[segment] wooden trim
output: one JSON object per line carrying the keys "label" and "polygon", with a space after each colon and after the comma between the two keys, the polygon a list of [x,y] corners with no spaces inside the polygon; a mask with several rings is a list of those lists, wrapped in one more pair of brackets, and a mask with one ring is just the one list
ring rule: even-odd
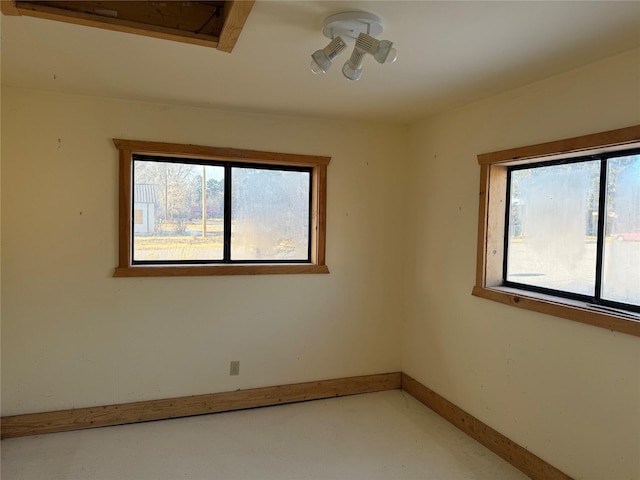
{"label": "wooden trim", "polygon": [[0,0],[0,11],[5,15],[17,16],[22,15],[16,4],[16,0]]}
{"label": "wooden trim", "polygon": [[187,158],[200,158],[218,160],[229,160],[250,163],[254,162],[270,164],[288,164],[298,166],[328,165],[332,157],[293,154],[220,147],[216,147],[182,144],[115,139],[113,141],[117,149],[140,154],[149,154],[169,156],[176,155]]}
{"label": "wooden trim", "polygon": [[489,193],[489,167],[482,164],[480,175],[479,201],[478,224],[476,270],[476,285],[485,285],[484,265],[486,264],[487,241],[486,243],[487,233],[487,225],[486,220],[488,216],[489,207],[488,203]]}
{"label": "wooden trim", "polygon": [[605,147],[610,148],[614,146],[622,149],[640,141],[640,125],[620,129],[555,141],[478,155],[478,164],[483,165],[534,159],[545,160],[544,157],[570,154],[574,155]]}
{"label": "wooden trim", "polygon": [[487,166],[488,188],[489,186],[487,204],[489,216],[486,217],[485,238],[486,243],[484,277],[484,286],[492,286],[502,284],[505,240],[504,234],[506,223],[507,167],[500,165],[491,165]]}
{"label": "wooden trim", "polygon": [[502,287],[502,276],[504,252],[504,237],[506,206],[506,189],[507,167],[511,165],[523,164],[581,154],[594,154],[630,148],[636,145],[640,146],[640,125],[617,130],[485,154],[478,155],[478,162],[480,166],[479,208],[476,271],[476,284],[472,292],[474,296],[611,330],[640,337],[640,318],[633,314],[612,309],[599,309],[568,299],[538,294],[523,290]]}
{"label": "wooden trim", "polygon": [[55,8],[34,3],[17,4],[16,8],[22,15],[74,24],[139,35],[216,48],[218,44],[218,39],[211,36],[154,25],[140,23],[132,21],[80,12]]}
{"label": "wooden trim", "polygon": [[314,250],[316,264],[321,265],[325,265],[326,237],[326,222],[327,188],[327,165],[319,165],[317,168],[317,173],[316,177],[317,181],[317,207],[315,210],[317,217],[316,226],[317,232],[314,239],[316,244]]}
{"label": "wooden trim", "polygon": [[1,438],[7,438],[100,427],[215,413],[342,396],[396,389],[401,387],[401,374],[397,372],[285,385],[227,392],[94,407],[2,417]]}
{"label": "wooden trim", "polygon": [[244,275],[262,275],[285,274],[326,274],[330,272],[326,265],[299,264],[234,265],[223,264],[212,266],[121,266],[115,269],[113,277],[164,277],[187,276]]}
{"label": "wooden trim", "polygon": [[238,39],[246,21],[252,9],[255,2],[254,0],[233,0],[225,3],[224,12],[224,21],[222,30],[219,37],[218,50],[230,53],[234,47]]}
{"label": "wooden trim", "polygon": [[600,310],[583,302],[568,300],[528,291],[501,287],[485,288],[478,286],[473,288],[472,295],[516,307],[571,320],[578,322],[640,337],[640,315],[620,311],[613,314],[608,310]]}
{"label": "wooden trim", "polygon": [[[325,264],[326,232],[327,171],[331,157],[305,155],[168,143],[114,139],[113,141],[120,154],[119,195],[119,241],[118,266],[114,272],[113,277],[203,276],[214,275],[310,274],[325,274],[330,272]],[[160,156],[209,160],[214,160],[289,166],[312,167],[312,195],[311,263],[297,264],[280,264],[276,263],[256,264],[163,265],[153,266],[131,264],[131,229],[132,219],[131,205],[132,199],[131,182],[132,157],[134,153]]]}
{"label": "wooden trim", "polygon": [[127,150],[121,150],[119,157],[119,248],[119,268],[127,268],[130,264],[131,240],[131,204],[130,199],[132,198],[131,187],[131,165],[130,160],[131,156],[131,152]]}
{"label": "wooden trim", "polygon": [[402,373],[401,388],[469,436],[473,438],[493,452],[534,480],[572,480],[569,476],[564,473],[471,415],[406,374]]}
{"label": "wooden trim", "polygon": [[495,286],[500,284],[502,280],[504,253],[504,236],[506,205],[507,166],[482,164],[480,175],[478,229],[477,244],[476,279],[476,285],[487,286]]}
{"label": "wooden trim", "polygon": [[[147,2],[121,2],[120,12],[122,18],[84,11],[70,7],[75,2],[53,2],[46,4],[36,1],[1,0],[0,10],[7,15],[22,15],[127,33],[140,35],[216,48],[224,52],[231,52],[239,37],[254,4],[254,0],[228,0],[224,2],[222,19],[217,16],[207,19],[208,12],[199,7],[199,2],[191,2],[190,8],[181,8],[160,12],[162,22],[147,9],[139,7]],[[201,20],[205,25],[199,25],[196,31],[188,26]],[[175,20],[170,23],[163,20]]]}
{"label": "wooden trim", "polygon": [[270,406],[335,397],[392,390],[401,388],[465,433],[476,440],[534,480],[572,480],[567,475],[474,417],[404,373],[391,373],[344,378],[192,396],[38,413],[2,417],[1,428],[1,439],[119,425]]}

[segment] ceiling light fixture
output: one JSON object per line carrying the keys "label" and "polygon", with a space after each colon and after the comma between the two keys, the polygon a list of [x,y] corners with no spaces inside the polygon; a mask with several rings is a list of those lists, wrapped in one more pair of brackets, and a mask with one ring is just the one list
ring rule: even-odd
{"label": "ceiling light fixture", "polygon": [[378,40],[374,38],[383,32],[382,18],[367,12],[345,12],[328,17],[324,22],[322,31],[324,36],[332,40],[325,48],[318,50],[312,54],[311,70],[315,73],[326,73],[330,67],[334,58],[346,48],[346,41],[355,41],[355,46],[351,56],[344,65],[342,70],[345,77],[351,80],[358,80],[362,73],[362,65],[365,55],[370,53],[379,64],[395,62],[397,54],[392,42],[385,40]]}

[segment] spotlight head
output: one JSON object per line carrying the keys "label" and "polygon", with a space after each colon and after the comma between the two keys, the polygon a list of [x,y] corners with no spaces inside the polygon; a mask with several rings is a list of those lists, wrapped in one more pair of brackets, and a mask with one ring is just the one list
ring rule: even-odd
{"label": "spotlight head", "polygon": [[350,80],[358,80],[362,73],[362,62],[366,52],[360,49],[356,43],[356,45],[351,56],[348,61],[344,65],[342,69],[344,76]]}
{"label": "spotlight head", "polygon": [[393,43],[387,40],[383,40],[379,42],[378,47],[376,51],[373,55],[376,61],[381,64],[388,63],[394,63],[397,58],[397,52],[395,48],[393,48]]}
{"label": "spotlight head", "polygon": [[339,35],[337,36],[324,48],[315,52],[311,55],[312,59],[311,64],[311,68],[312,72],[317,74],[322,73],[326,73],[332,65],[332,60],[341,52],[346,48],[346,44]]}
{"label": "spotlight head", "polygon": [[349,62],[346,62],[343,66],[342,70],[345,77],[350,80],[354,80],[354,81],[359,79],[362,73],[362,67],[356,68],[352,67]]}
{"label": "spotlight head", "polygon": [[311,70],[314,74],[326,73],[331,66],[333,62],[324,54],[323,50],[318,50],[311,55],[312,59],[310,66]]}
{"label": "spotlight head", "polygon": [[365,33],[359,33],[356,43],[356,47],[367,53],[371,54],[379,64],[396,62],[397,57],[397,52],[391,41],[385,40],[380,41]]}

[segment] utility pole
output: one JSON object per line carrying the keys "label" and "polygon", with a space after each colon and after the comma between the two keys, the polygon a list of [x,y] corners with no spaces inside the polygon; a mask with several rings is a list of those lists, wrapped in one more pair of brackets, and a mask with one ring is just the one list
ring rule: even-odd
{"label": "utility pole", "polygon": [[206,201],[206,178],[205,167],[203,164],[202,169],[202,235],[203,239],[206,239],[207,216]]}

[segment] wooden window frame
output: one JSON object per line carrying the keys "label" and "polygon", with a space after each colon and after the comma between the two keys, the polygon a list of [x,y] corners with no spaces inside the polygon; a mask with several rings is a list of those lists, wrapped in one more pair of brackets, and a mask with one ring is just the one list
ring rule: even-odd
{"label": "wooden window frame", "polygon": [[476,281],[472,295],[509,305],[640,337],[640,315],[630,312],[592,305],[585,302],[503,286],[504,235],[506,210],[507,167],[512,166],[622,150],[640,147],[640,125],[573,138],[477,155],[477,159],[480,166],[479,212],[477,246]]}
{"label": "wooden window frame", "polygon": [[[120,171],[119,176],[119,260],[113,276],[120,277],[194,276],[225,275],[292,274],[313,274],[330,273],[325,262],[326,234],[327,169],[331,157],[292,154],[214,147],[155,142],[114,139],[114,143],[119,152]],[[237,264],[173,265],[133,265],[132,259],[132,171],[134,153],[177,158],[228,161],[239,163],[308,167],[312,169],[312,191],[311,262],[290,264],[284,263]]]}

